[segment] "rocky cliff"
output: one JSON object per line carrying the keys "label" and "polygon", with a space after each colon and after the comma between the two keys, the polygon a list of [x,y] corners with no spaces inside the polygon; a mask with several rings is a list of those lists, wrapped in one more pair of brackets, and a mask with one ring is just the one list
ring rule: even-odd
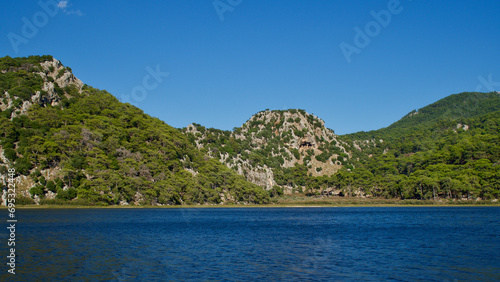
{"label": "rocky cliff", "polygon": [[270,202],[269,193],[248,181],[216,160],[208,157],[193,146],[181,132],[161,121],[151,117],[132,105],[121,103],[108,92],[85,85],[72,74],[71,69],[49,56],[31,56],[26,58],[0,57],[0,187],[3,187],[2,204],[6,199],[7,172],[15,169],[16,193],[16,204],[58,204],[109,205],[172,205],[195,204],[257,204]]}
{"label": "rocky cliff", "polygon": [[182,130],[198,148],[203,149],[212,157],[216,158],[245,177],[249,181],[263,187],[268,190],[277,185],[274,172],[286,168],[291,168],[297,165],[305,165],[310,176],[328,176],[335,173],[344,166],[350,166],[350,155],[347,144],[338,138],[334,131],[325,127],[323,120],[302,110],[291,109],[286,111],[268,110],[257,113],[240,127],[230,131],[223,131],[215,129],[208,129],[198,124],[192,124]]}
{"label": "rocky cliff", "polygon": [[[52,60],[44,61],[37,65],[28,63],[24,64],[20,67],[13,67],[0,71],[4,74],[8,72],[25,72],[27,78],[32,80],[41,79],[43,83],[40,90],[35,90],[35,93],[31,93],[30,99],[23,99],[22,95],[17,95],[18,91],[4,91],[5,98],[0,100],[0,110],[5,111],[10,108],[14,107],[15,111],[13,111],[11,117],[14,117],[26,114],[33,104],[37,104],[43,107],[49,105],[54,106],[58,105],[63,97],[67,99],[72,98],[70,91],[64,91],[65,88],[75,88],[80,94],[84,83],[72,74],[71,69],[64,67],[62,63],[52,57]],[[22,101],[20,105],[16,105],[15,101]],[[20,93],[26,94],[25,89]]]}

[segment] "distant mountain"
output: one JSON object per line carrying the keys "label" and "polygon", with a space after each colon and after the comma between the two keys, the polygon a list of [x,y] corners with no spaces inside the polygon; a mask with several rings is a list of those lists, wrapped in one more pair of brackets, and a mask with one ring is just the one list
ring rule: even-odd
{"label": "distant mountain", "polygon": [[[121,103],[109,93],[85,85],[71,73],[71,69],[49,56],[31,56],[27,58],[15,58],[5,57],[0,59],[0,172],[4,176],[9,168],[15,168],[17,176],[18,203],[38,202],[51,204],[91,204],[100,205],[119,204],[123,205],[134,204],[171,205],[178,204],[265,203],[269,201],[269,194],[262,188],[248,182],[218,161],[206,156],[189,143],[186,137],[176,129],[155,118],[150,117],[134,106]],[[5,190],[2,198],[5,204]]]}
{"label": "distant mountain", "polygon": [[487,93],[464,93],[453,95],[407,115],[397,122],[384,129],[338,136],[325,127],[322,120],[301,110],[273,111],[259,112],[248,120],[243,126],[232,131],[222,131],[193,124],[182,130],[193,144],[244,176],[249,181],[270,190],[272,194],[304,192],[308,195],[327,195],[416,199],[436,199],[440,198],[461,199],[491,199],[500,197],[500,118],[500,97],[497,92]]}
{"label": "distant mountain", "polygon": [[451,95],[421,109],[412,111],[398,121],[385,128],[368,132],[360,132],[346,135],[352,139],[367,139],[380,138],[385,139],[398,138],[411,133],[417,130],[425,128],[431,128],[439,123],[448,122],[462,122],[466,119],[476,117],[500,110],[500,94],[497,92],[484,93],[472,92],[465,92],[463,93]]}
{"label": "distant mountain", "polygon": [[343,167],[349,167],[350,152],[346,151],[345,145],[332,130],[325,128],[323,120],[302,110],[291,109],[284,111],[263,111],[256,114],[240,127],[230,131],[224,131],[211,128],[208,129],[198,124],[192,124],[182,130],[193,144],[236,171],[248,180],[269,190],[278,185],[288,193],[303,190],[304,182],[303,176],[329,176],[334,174]]}
{"label": "distant mountain", "polygon": [[473,92],[451,95],[417,111],[413,111],[387,128],[368,132],[360,132],[343,136],[343,140],[352,144],[353,162],[357,169],[350,175],[356,180],[354,185],[379,196],[422,199],[443,198],[491,199],[500,197],[500,96],[498,92],[482,93]]}
{"label": "distant mountain", "polygon": [[[318,197],[345,196],[448,200],[475,199],[496,199],[500,197],[500,96],[497,92],[455,94],[409,114],[386,128],[340,136],[324,126],[323,120],[303,110],[263,111],[255,114],[240,127],[225,131],[192,124],[182,129],[176,129],[128,104],[121,103],[109,93],[86,85],[72,74],[72,70],[50,56],[31,56],[27,58],[0,58],[0,174],[6,176],[8,169],[16,169],[17,203],[114,205],[156,205],[269,203],[272,197],[298,193]],[[1,202],[5,204],[7,191],[4,187]],[[5,178],[0,184],[7,185]]]}

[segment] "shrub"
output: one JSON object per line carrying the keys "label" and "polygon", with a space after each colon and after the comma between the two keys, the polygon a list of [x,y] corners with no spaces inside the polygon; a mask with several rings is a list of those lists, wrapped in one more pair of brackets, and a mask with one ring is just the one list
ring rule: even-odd
{"label": "shrub", "polygon": [[55,193],[56,191],[57,193],[57,188],[56,183],[52,180],[48,180],[46,184],[46,188],[50,191]]}
{"label": "shrub", "polygon": [[87,200],[83,199],[68,200],[60,199],[44,199],[40,200],[40,205],[61,205],[80,206],[93,206],[96,205],[92,203]]}
{"label": "shrub", "polygon": [[40,196],[38,197],[43,197],[45,192],[44,189],[44,187],[40,185],[38,185],[34,187],[29,190],[30,193],[33,198],[36,195]]}
{"label": "shrub", "polygon": [[15,200],[16,205],[30,205],[35,204],[35,201],[29,197],[21,196],[20,195],[16,197]]}
{"label": "shrub", "polygon": [[17,99],[12,102],[12,107],[17,108],[23,103],[23,100],[19,99]]}
{"label": "shrub", "polygon": [[304,137],[304,133],[302,131],[296,130],[294,129],[293,131],[295,135],[295,136],[303,138],[301,137]]}
{"label": "shrub", "polygon": [[27,100],[30,99],[31,96],[34,91],[31,89],[25,86],[21,85],[13,88],[8,91],[10,96],[12,97],[14,96],[18,97],[23,100]]}
{"label": "shrub", "polygon": [[77,193],[76,189],[72,188],[69,188],[69,189],[65,191],[61,189],[58,189],[57,192],[56,199],[69,200],[70,200],[74,199],[77,195]]}
{"label": "shrub", "polygon": [[57,75],[56,78],[57,79],[63,76],[65,72],[65,69],[64,68],[59,70]]}
{"label": "shrub", "polygon": [[17,155],[15,151],[13,149],[9,148],[5,148],[4,151],[4,156],[9,160],[12,162],[13,162],[17,159]]}
{"label": "shrub", "polygon": [[28,158],[24,157],[22,158],[18,158],[16,161],[15,168],[18,173],[23,175],[27,175],[31,169],[33,165],[33,164]]}
{"label": "shrub", "polygon": [[39,181],[41,185],[45,186],[46,184],[46,180],[44,176],[40,176],[42,177],[39,177]]}
{"label": "shrub", "polygon": [[271,198],[272,197],[278,197],[283,195],[284,194],[283,190],[284,189],[279,186],[275,186],[277,185],[273,186],[273,188],[268,191]]}

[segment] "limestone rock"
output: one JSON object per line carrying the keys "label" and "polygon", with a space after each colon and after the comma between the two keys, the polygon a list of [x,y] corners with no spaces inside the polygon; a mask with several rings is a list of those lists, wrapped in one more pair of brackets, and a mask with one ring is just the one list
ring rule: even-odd
{"label": "limestone rock", "polygon": [[[309,173],[314,176],[329,175],[336,173],[351,156],[348,150],[348,144],[338,139],[333,130],[326,128],[323,120],[302,110],[272,111],[267,110],[258,113],[253,116],[239,128],[230,132],[211,129],[207,129],[198,124],[191,124],[184,129],[184,133],[189,135],[198,149],[205,148],[210,157],[218,159],[227,166],[235,170],[239,174],[244,176],[247,180],[268,190],[277,184],[274,178],[273,168],[261,163],[249,160],[248,156],[257,150],[269,152],[270,156],[283,160],[279,165],[282,168],[289,168],[299,164],[308,165]],[[217,147],[212,144],[214,138],[226,140],[234,139],[238,142],[248,142],[249,148],[245,148],[245,152],[236,154],[227,152],[226,146],[231,146],[229,141]],[[329,150],[334,146],[338,152],[334,154],[330,152],[325,159],[317,160],[315,156],[322,154],[325,150]],[[338,160],[340,154],[345,154],[346,159]]]}

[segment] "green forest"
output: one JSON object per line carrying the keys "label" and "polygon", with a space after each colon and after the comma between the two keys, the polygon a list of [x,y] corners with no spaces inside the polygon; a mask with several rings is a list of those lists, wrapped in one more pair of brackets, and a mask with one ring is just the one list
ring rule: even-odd
{"label": "green forest", "polygon": [[[155,118],[150,117],[134,106],[122,103],[109,93],[85,85],[81,92],[72,85],[62,88],[56,84],[54,88],[60,99],[58,105],[45,104],[43,92],[26,114],[13,116],[18,112],[24,101],[31,99],[40,90],[45,80],[35,72],[42,71],[39,63],[53,58],[48,56],[40,57],[34,56],[26,58],[15,58],[5,57],[0,60],[0,82],[3,104],[7,104],[7,91],[14,99],[10,107],[0,113],[0,143],[8,163],[0,164],[0,173],[4,174],[11,165],[19,175],[29,176],[36,185],[29,190],[31,196],[41,198],[41,203],[51,204],[68,202],[77,197],[80,204],[116,205],[123,201],[130,203],[137,201],[141,204],[167,204],[171,205],[188,204],[220,204],[224,199],[228,203],[268,203],[270,194],[258,186],[250,183],[215,159],[208,158],[191,145],[185,136],[176,129]],[[55,179],[47,179],[40,171],[58,168],[59,174]],[[49,191],[57,194],[56,199],[45,199]],[[18,202],[32,202],[21,196]],[[49,75],[46,83],[51,80]]]}
{"label": "green forest", "polygon": [[[275,181],[279,185],[272,190],[279,195],[283,186],[293,186],[295,192],[311,196],[329,196],[328,190],[335,189],[340,190],[339,196],[354,196],[359,193],[369,197],[428,200],[433,199],[497,199],[500,195],[500,96],[497,92],[485,93],[475,93],[467,92],[449,96],[417,111],[413,111],[387,128],[368,132],[361,132],[339,136],[339,139],[349,145],[349,155],[340,151],[335,141],[330,144],[317,139],[321,154],[314,155],[313,150],[308,150],[304,157],[305,163],[286,168],[282,166],[283,162],[291,157],[283,150],[292,132],[286,132],[280,136],[271,134],[282,124],[283,120],[271,120],[265,123],[251,122],[245,139],[238,140],[231,136],[231,132],[205,128],[198,124],[194,126],[206,136],[198,140],[193,134],[188,134],[192,143],[196,140],[204,146],[204,150],[217,154],[228,154],[234,158],[238,153],[243,160],[247,160],[253,165],[267,165],[273,169]],[[323,162],[333,154],[337,154],[343,168],[334,175],[312,176],[307,161],[313,158]],[[263,149],[252,146],[252,138],[265,137],[267,143]],[[289,150],[299,159],[299,152],[295,149]],[[293,132],[297,136],[302,136],[308,132]],[[311,118],[310,123],[316,126],[321,126]],[[235,128],[232,132],[239,133],[243,128]],[[293,112],[298,110],[287,110]]]}
{"label": "green forest", "polygon": [[467,92],[449,96],[417,111],[412,112],[387,128],[369,132],[363,132],[342,136],[347,140],[375,140],[374,144],[362,148],[363,151],[353,150],[356,168],[352,173],[343,173],[352,179],[353,185],[368,189],[376,195],[387,197],[397,197],[409,199],[462,198],[474,198],[491,199],[500,197],[500,96],[497,92],[485,93],[473,93]]}
{"label": "green forest", "polygon": [[[451,95],[419,110],[413,111],[388,127],[373,131],[337,136],[329,141],[313,133],[324,129],[323,123],[303,110],[273,111],[277,117],[270,120],[253,119],[243,126],[226,131],[195,125],[197,135],[175,128],[129,104],[122,103],[108,92],[85,85],[58,85],[58,79],[72,70],[68,67],[41,66],[42,62],[52,62],[52,56],[31,56],[26,58],[0,57],[0,146],[3,156],[0,160],[0,174],[6,175],[9,168],[15,168],[18,177],[28,179],[23,183],[31,183],[25,195],[19,194],[16,202],[23,204],[133,205],[266,204],[283,195],[284,187],[293,187],[292,192],[312,197],[347,197],[361,195],[378,198],[427,200],[446,199],[498,199],[500,195],[500,96],[498,92],[483,93],[469,92]],[[237,175],[234,162],[246,162],[253,168],[266,166],[272,169],[276,185],[269,190],[247,181],[244,175]],[[287,145],[292,138],[314,136],[317,148],[299,151]],[[285,122],[294,123],[300,120],[285,120],[285,114],[300,113],[309,125],[310,131],[293,127],[288,131],[281,130]],[[342,168],[335,173],[313,176],[311,163],[313,161]],[[301,160],[291,167],[284,167],[283,163],[294,159]],[[264,144],[256,147],[254,139],[259,138]],[[218,159],[227,156],[226,166]],[[333,196],[331,189],[341,191]]]}

